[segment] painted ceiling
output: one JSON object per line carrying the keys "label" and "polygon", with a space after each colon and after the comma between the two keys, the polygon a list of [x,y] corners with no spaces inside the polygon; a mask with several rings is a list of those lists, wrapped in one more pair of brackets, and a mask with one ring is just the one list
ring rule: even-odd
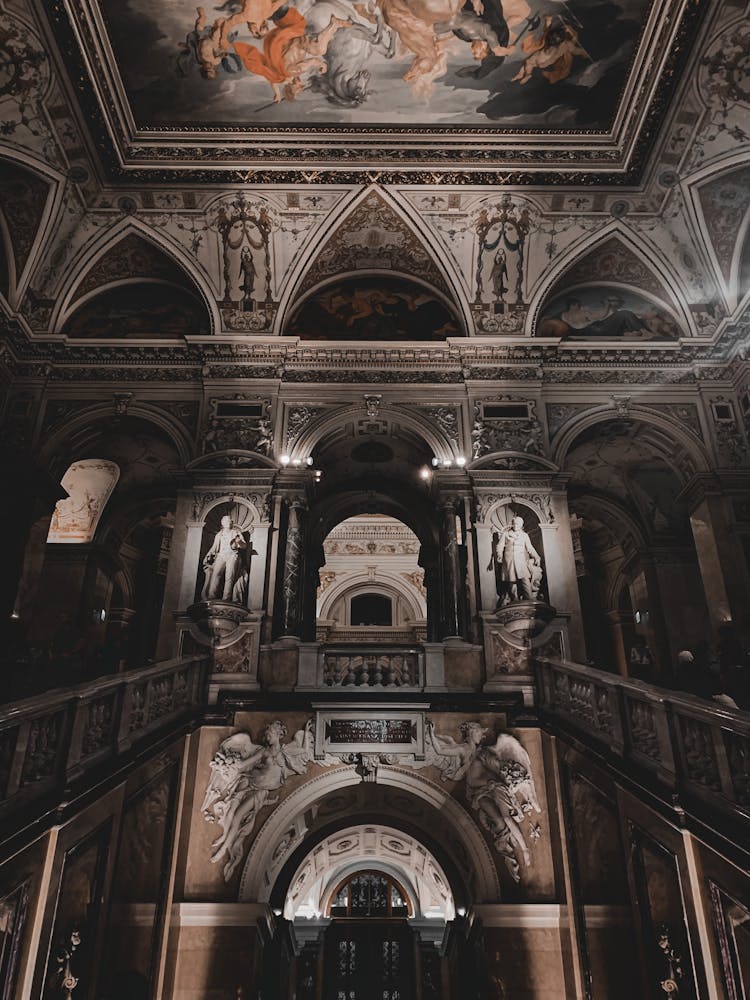
{"label": "painted ceiling", "polygon": [[222,169],[346,168],[515,169],[521,176],[561,174],[571,178],[592,169],[631,174],[644,155],[696,26],[697,5],[678,0],[350,0],[226,0],[221,5],[195,8],[178,0],[84,0],[47,7],[84,108],[106,138],[110,168],[143,177],[146,170]]}

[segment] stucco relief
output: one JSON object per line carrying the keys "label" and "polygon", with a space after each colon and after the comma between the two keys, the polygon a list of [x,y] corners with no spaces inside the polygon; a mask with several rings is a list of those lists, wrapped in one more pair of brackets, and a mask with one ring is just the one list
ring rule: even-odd
{"label": "stucco relief", "polygon": [[304,774],[314,757],[314,735],[311,719],[303,730],[297,731],[291,741],[284,742],[288,728],[280,721],[271,722],[265,728],[257,745],[248,732],[239,732],[222,741],[210,764],[211,774],[201,808],[204,819],[221,827],[221,834],[213,843],[212,863],[224,862],[223,872],[226,882],[232,878],[243,857],[245,844],[254,828],[258,814],[265,806],[275,804],[279,797],[273,793],[280,791],[289,775]]}
{"label": "stucco relief", "polygon": [[245,845],[255,827],[258,815],[265,806],[278,803],[287,777],[305,774],[312,763],[325,767],[343,764],[352,765],[365,781],[377,781],[378,766],[394,766],[415,769],[436,768],[444,782],[462,782],[465,797],[515,881],[520,881],[521,865],[532,866],[531,845],[541,837],[541,827],[534,817],[543,811],[537,797],[530,757],[519,741],[508,733],[493,734],[493,742],[485,746],[488,729],[475,720],[461,725],[461,742],[435,732],[434,725],[426,719],[424,757],[404,752],[374,753],[364,744],[362,753],[329,753],[315,759],[315,727],[312,719],[287,742],[287,727],[279,720],[267,724],[257,745],[248,732],[239,732],[222,741],[210,764],[211,772],[201,809],[204,819],[221,827],[221,833],[212,846],[211,863],[224,862],[223,875],[227,882],[233,877],[243,857]]}
{"label": "stucco relief", "polygon": [[425,760],[409,762],[412,767],[434,766],[439,770],[443,781],[463,781],[465,794],[470,805],[477,814],[480,825],[488,832],[497,851],[504,859],[509,872],[515,881],[520,881],[520,863],[527,867],[532,865],[531,845],[541,837],[541,827],[533,817],[541,813],[529,755],[516,738],[506,733],[498,734],[491,745],[483,745],[489,730],[476,721],[464,722],[461,727],[462,740],[459,744],[450,736],[437,734],[428,720],[425,735]]}

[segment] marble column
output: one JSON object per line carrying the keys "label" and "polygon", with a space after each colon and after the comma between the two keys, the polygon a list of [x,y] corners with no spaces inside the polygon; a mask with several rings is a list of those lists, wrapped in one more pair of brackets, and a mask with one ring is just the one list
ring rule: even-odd
{"label": "marble column", "polygon": [[302,636],[302,624],[304,565],[305,503],[299,497],[286,498],[287,510],[287,526],[283,557],[283,573],[280,590],[279,620],[279,638],[300,640]]}
{"label": "marble column", "polygon": [[586,654],[576,564],[567,495],[565,489],[555,488],[550,495],[550,522],[540,524],[542,533],[547,587],[550,604],[559,612],[568,615],[568,635],[571,658],[580,662],[585,662]]}
{"label": "marble column", "polygon": [[175,654],[176,635],[174,613],[179,610],[183,611],[194,603],[203,527],[203,521],[197,517],[196,503],[192,491],[183,490],[178,493],[174,526],[171,539],[156,655],[158,659],[166,659]]}
{"label": "marble column", "polygon": [[[690,519],[708,611],[711,632],[715,635],[718,628],[725,622],[733,621],[745,643],[750,642],[750,610],[749,605],[750,581],[741,538],[735,527],[736,517],[735,505],[717,480],[704,478],[691,484],[686,492],[691,511]],[[739,504],[746,503],[747,491],[743,497],[735,498]],[[738,485],[747,490],[748,484],[744,482]]]}
{"label": "marble column", "polygon": [[431,643],[439,642],[440,624],[442,605],[442,600],[440,592],[440,576],[437,564],[437,552],[434,546],[422,544],[419,553],[418,564],[424,571],[424,584],[427,594],[427,641]]}
{"label": "marble column", "polygon": [[264,608],[265,587],[269,542],[269,537],[271,526],[267,521],[253,527],[252,541],[251,541],[253,552],[251,556],[250,567],[248,606],[250,610],[258,612]]}
{"label": "marble column", "polygon": [[441,500],[440,507],[441,558],[442,594],[441,639],[464,639],[466,634],[465,617],[465,582],[456,522],[456,499],[452,497]]}
{"label": "marble column", "polygon": [[610,632],[612,639],[612,648],[615,660],[614,665],[618,674],[626,678],[630,675],[628,663],[630,642],[628,640],[628,632],[633,632],[633,613],[615,610],[607,612],[607,618],[610,628]]}

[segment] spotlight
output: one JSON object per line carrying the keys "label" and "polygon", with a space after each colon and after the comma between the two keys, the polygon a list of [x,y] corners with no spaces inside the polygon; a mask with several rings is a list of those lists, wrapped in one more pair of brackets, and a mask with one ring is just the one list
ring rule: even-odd
{"label": "spotlight", "polygon": [[13,610],[10,616],[11,620],[19,620],[20,616],[19,612],[17,610]]}
{"label": "spotlight", "polygon": [[453,464],[451,460],[449,459],[444,459],[442,463],[443,467],[446,468],[450,468]]}
{"label": "spotlight", "polygon": [[461,907],[457,909],[457,913],[460,917],[464,917],[466,915],[466,911],[465,908]]}
{"label": "spotlight", "polygon": [[420,475],[421,479],[425,480],[429,479],[431,475],[431,470],[427,467],[423,467],[420,471]]}
{"label": "spotlight", "polygon": [[431,463],[433,467],[437,467],[439,463],[439,460],[435,457],[433,457]]}
{"label": "spotlight", "polygon": [[292,463],[291,464],[296,467],[298,467],[302,464],[302,460],[298,458],[294,458],[296,459],[292,459]]}
{"label": "spotlight", "polygon": [[308,466],[312,466],[313,464],[313,460],[312,456],[308,456],[306,460],[307,467]]}
{"label": "spotlight", "polygon": [[462,456],[460,456],[456,458],[456,465],[460,467],[464,467],[466,464],[466,458]]}
{"label": "spotlight", "polygon": [[280,457],[280,462],[283,466],[287,466],[290,462],[290,456],[285,454]]}

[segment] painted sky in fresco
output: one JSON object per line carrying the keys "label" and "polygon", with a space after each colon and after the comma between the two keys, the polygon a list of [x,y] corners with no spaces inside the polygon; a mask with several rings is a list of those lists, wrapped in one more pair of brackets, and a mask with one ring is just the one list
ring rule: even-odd
{"label": "painted sky in fresco", "polygon": [[398,127],[500,127],[504,129],[606,130],[610,128],[652,0],[504,0],[391,0],[296,0],[296,5],[280,5],[283,0],[230,0],[197,18],[194,7],[179,0],[100,0],[115,56],[138,126],[304,125]]}

